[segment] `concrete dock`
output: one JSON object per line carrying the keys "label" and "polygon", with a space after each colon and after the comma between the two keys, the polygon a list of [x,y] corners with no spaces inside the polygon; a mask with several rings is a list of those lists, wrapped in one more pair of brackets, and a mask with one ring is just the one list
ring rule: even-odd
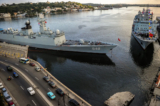
{"label": "concrete dock", "polygon": [[160,67],[158,71],[158,72],[151,87],[149,94],[150,94],[150,99],[148,105],[149,106],[160,106]]}

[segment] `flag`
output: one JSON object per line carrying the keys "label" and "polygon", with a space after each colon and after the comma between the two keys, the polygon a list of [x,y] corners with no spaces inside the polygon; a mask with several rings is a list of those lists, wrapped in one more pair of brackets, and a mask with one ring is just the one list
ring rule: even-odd
{"label": "flag", "polygon": [[150,33],[152,33],[152,30],[149,30]]}
{"label": "flag", "polygon": [[40,25],[40,23],[37,24]]}
{"label": "flag", "polygon": [[46,20],[45,23],[47,23]]}
{"label": "flag", "polygon": [[153,33],[152,35],[150,32],[149,37],[153,37]]}
{"label": "flag", "polygon": [[118,37],[118,41],[122,41],[119,39]]}

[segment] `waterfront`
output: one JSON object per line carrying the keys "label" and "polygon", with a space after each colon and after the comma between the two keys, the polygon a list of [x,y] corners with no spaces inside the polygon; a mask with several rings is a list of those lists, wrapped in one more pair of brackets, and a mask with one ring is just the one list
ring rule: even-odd
{"label": "waterfront", "polygon": [[[141,47],[131,35],[131,30],[134,16],[138,13],[138,10],[142,10],[143,7],[129,7],[127,8],[122,8],[118,9],[97,11],[83,12],[78,12],[69,14],[55,15],[46,17],[47,19],[47,26],[52,30],[60,29],[64,31],[67,39],[77,39],[94,40],[114,43],[119,45],[112,50],[114,51],[108,53],[107,56],[75,54],[69,53],[45,53],[29,52],[29,57],[33,58],[39,62],[51,72],[54,76],[84,99],[90,103],[94,106],[102,106],[104,101],[117,92],[125,91],[129,91],[136,95],[131,106],[142,106],[147,99],[147,93],[152,83],[159,66],[160,66],[159,46],[156,42],[154,45],[149,45],[146,51],[143,51]],[[23,19],[6,21],[0,21],[0,28],[6,28],[11,27],[20,30],[20,28],[25,26],[24,24],[26,20],[24,17]],[[39,30],[38,23],[36,17],[30,19],[33,30],[37,32]],[[153,10],[154,15],[160,16],[158,12],[160,9],[154,7],[150,9]],[[119,37],[122,41],[117,41]]]}

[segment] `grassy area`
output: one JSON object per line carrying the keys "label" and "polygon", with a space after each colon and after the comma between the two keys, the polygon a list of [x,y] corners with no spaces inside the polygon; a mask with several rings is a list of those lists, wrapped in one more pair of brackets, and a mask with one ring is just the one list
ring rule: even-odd
{"label": "grassy area", "polygon": [[2,95],[0,93],[0,106],[4,106]]}

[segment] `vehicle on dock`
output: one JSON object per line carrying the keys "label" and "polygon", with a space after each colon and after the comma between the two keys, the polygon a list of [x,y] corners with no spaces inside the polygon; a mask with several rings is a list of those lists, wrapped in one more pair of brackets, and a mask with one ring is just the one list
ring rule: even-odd
{"label": "vehicle on dock", "polygon": [[11,101],[7,104],[10,106],[16,106],[13,101]]}
{"label": "vehicle on dock", "polygon": [[8,93],[9,92],[4,92],[3,95],[6,101],[8,102],[12,101],[12,99]]}
{"label": "vehicle on dock", "polygon": [[80,106],[80,104],[75,100],[74,99],[70,99],[69,102],[72,106]]}
{"label": "vehicle on dock", "polygon": [[19,61],[21,63],[28,64],[29,63],[29,59],[24,58],[20,58]]}
{"label": "vehicle on dock", "polygon": [[48,95],[50,99],[55,99],[56,97],[53,92],[48,92],[47,95]]}
{"label": "vehicle on dock", "polygon": [[56,85],[53,81],[49,81],[48,83],[52,88],[56,87]]}
{"label": "vehicle on dock", "polygon": [[61,95],[59,96],[64,96],[66,94],[59,88],[57,89],[56,90],[57,94]]}
{"label": "vehicle on dock", "polygon": [[35,92],[32,87],[28,87],[30,88],[27,88],[27,92],[28,91],[30,95],[34,95],[35,93]]}
{"label": "vehicle on dock", "polygon": [[4,87],[2,83],[0,83],[0,89],[2,89]]}
{"label": "vehicle on dock", "polygon": [[13,76],[17,78],[18,77],[20,76],[15,72],[13,72]]}
{"label": "vehicle on dock", "polygon": [[7,66],[7,70],[9,71],[13,71],[13,68],[11,66]]}
{"label": "vehicle on dock", "polygon": [[7,79],[9,82],[11,80],[11,76],[10,75]]}
{"label": "vehicle on dock", "polygon": [[35,70],[39,72],[40,70],[41,72],[41,68],[39,67],[35,67]]}
{"label": "vehicle on dock", "polygon": [[33,63],[29,63],[29,65],[34,67],[36,65]]}
{"label": "vehicle on dock", "polygon": [[2,88],[2,92],[7,92],[6,88]]}
{"label": "vehicle on dock", "polygon": [[44,76],[43,79],[48,82],[50,80],[48,76]]}

